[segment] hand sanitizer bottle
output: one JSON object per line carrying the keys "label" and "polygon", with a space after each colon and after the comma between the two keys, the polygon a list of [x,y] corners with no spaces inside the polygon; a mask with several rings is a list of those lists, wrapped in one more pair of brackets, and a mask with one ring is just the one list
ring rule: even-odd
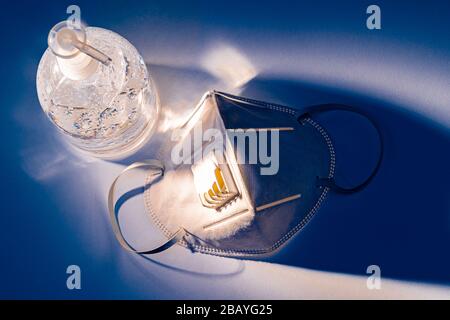
{"label": "hand sanitizer bottle", "polygon": [[142,58],[137,51],[126,39],[111,31],[94,27],[76,29],[64,21],[53,27],[48,36],[49,47],[41,58],[37,74],[37,89],[40,103],[44,111],[55,125],[66,134],[74,145],[94,156],[109,159],[122,158],[134,152],[146,141],[153,131],[158,114],[158,102],[157,95]]}

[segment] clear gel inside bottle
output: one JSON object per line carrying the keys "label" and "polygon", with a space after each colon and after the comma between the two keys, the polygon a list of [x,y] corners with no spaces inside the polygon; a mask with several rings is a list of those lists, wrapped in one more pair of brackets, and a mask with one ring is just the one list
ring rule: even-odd
{"label": "clear gel inside bottle", "polygon": [[62,132],[66,134],[75,146],[97,157],[114,159],[126,156],[137,150],[148,138],[151,134],[158,116],[158,104],[157,95],[143,60],[137,51],[126,39],[111,31],[94,27],[74,29],[62,21],[50,31],[48,39],[49,45],[40,62],[37,75],[37,91],[42,108],[51,120]]}

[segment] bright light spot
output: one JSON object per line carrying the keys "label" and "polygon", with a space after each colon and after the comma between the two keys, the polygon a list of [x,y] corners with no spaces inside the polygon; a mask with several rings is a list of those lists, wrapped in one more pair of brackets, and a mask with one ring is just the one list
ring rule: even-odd
{"label": "bright light spot", "polygon": [[220,164],[213,151],[201,159],[191,167],[194,178],[194,184],[202,202],[205,207],[219,209],[238,195],[237,189],[234,183],[231,172],[227,164]]}
{"label": "bright light spot", "polygon": [[231,88],[237,88],[242,86],[255,77],[258,73],[256,69],[247,57],[237,49],[227,44],[217,44],[207,51],[201,62],[201,65],[204,69],[223,81]]}

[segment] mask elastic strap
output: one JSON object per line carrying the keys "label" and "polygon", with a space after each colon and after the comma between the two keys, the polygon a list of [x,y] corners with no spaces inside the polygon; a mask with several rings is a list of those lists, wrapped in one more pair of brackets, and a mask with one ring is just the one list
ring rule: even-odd
{"label": "mask elastic strap", "polygon": [[[165,242],[159,246],[153,249],[139,251],[133,248],[125,239],[122,233],[118,220],[118,213],[121,204],[114,199],[115,187],[120,177],[127,172],[139,168],[147,168],[155,171],[154,177],[163,176],[165,168],[162,162],[158,160],[146,160],[144,161],[134,163],[123,170],[117,177],[111,185],[108,196],[108,207],[110,218],[114,233],[117,239],[122,246],[124,248],[129,251],[140,254],[154,254],[166,250],[184,238],[187,233],[185,229],[181,228],[176,232]],[[140,189],[145,190],[145,187]]]}
{"label": "mask elastic strap", "polygon": [[338,185],[337,184],[334,178],[318,178],[317,183],[318,185],[330,188],[332,190],[338,193],[348,194],[353,193],[360,191],[366,187],[373,179],[379,170],[381,165],[384,153],[384,144],[382,134],[380,129],[377,123],[368,115],[364,112],[360,110],[355,109],[354,107],[345,105],[337,104],[323,104],[321,105],[314,105],[306,108],[303,114],[298,117],[298,121],[301,123],[304,119],[308,118],[315,114],[330,111],[334,111],[341,110],[350,112],[358,114],[366,118],[372,125],[376,129],[379,141],[379,150],[380,148],[378,159],[375,167],[369,177],[365,181],[358,185],[354,187],[350,188],[345,188]]}

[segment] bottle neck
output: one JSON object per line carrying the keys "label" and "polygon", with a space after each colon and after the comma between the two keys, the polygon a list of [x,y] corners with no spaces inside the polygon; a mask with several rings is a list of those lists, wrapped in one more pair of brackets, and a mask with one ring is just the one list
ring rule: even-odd
{"label": "bottle neck", "polygon": [[62,73],[68,78],[74,80],[81,80],[86,79],[96,72],[99,66],[99,62],[86,54],[81,52],[74,57],[70,58],[64,58],[56,56],[58,65]]}

